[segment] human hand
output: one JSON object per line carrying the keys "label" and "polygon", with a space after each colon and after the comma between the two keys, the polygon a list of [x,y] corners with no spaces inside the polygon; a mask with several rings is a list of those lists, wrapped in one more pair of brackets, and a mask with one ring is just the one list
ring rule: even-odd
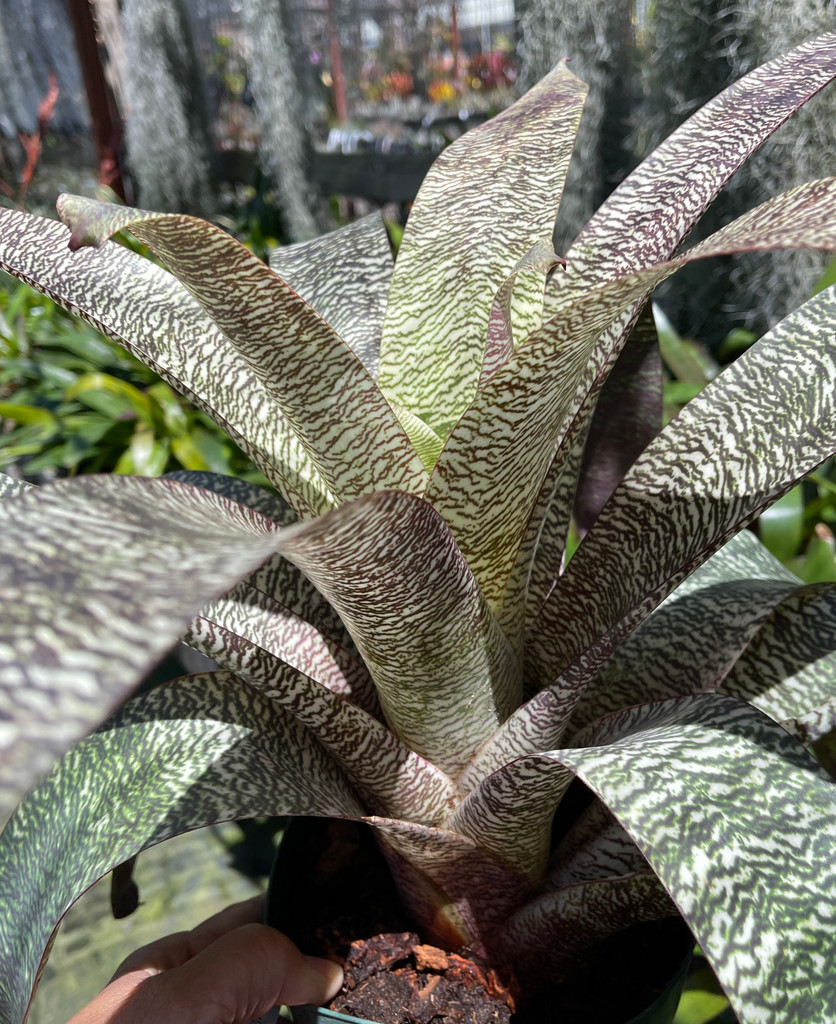
{"label": "human hand", "polygon": [[108,986],[71,1020],[68,1024],[248,1024],[278,1005],[322,1004],[335,996],[343,981],[340,967],[327,960],[303,955],[285,935],[260,923],[263,904],[262,896],[230,907],[189,931],[167,936],[135,951],[121,964]]}

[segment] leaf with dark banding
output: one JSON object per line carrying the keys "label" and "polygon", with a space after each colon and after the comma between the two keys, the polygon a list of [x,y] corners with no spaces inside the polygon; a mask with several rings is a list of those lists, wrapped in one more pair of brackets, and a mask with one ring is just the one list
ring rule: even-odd
{"label": "leaf with dark banding", "polygon": [[22,494],[31,489],[33,485],[0,472],[0,501],[6,500]]}
{"label": "leaf with dark banding", "polygon": [[8,810],[35,779],[126,696],[175,641],[191,617],[206,600],[222,592],[275,551],[278,536],[272,523],[257,513],[215,495],[176,482],[126,477],[85,477],[36,488],[0,504],[0,580],[4,594],[4,610],[0,625],[0,694],[4,706],[2,738],[4,770],[0,792],[0,812]]}
{"label": "leaf with dark banding", "polygon": [[[203,607],[185,634],[185,641],[226,668],[234,669],[251,643],[315,679],[335,692],[344,694],[372,713],[379,714],[379,705],[371,678],[358,656],[350,635],[334,609],[298,568],[278,554],[265,561],[243,580],[226,593]],[[262,488],[239,479],[206,472],[176,471],[165,477],[211,490],[271,518],[277,525],[286,527],[298,522],[298,517],[282,499]],[[227,662],[227,655],[236,658],[234,664]]]}
{"label": "leaf with dark banding", "polygon": [[123,345],[218,422],[283,493],[299,514],[308,516],[325,511],[336,503],[275,402],[235,350],[182,285],[169,272],[114,243],[72,254],[68,249],[69,231],[57,222],[14,211],[0,210],[0,268],[27,282]]}
{"label": "leaf with dark banding", "polygon": [[598,745],[554,752],[553,756],[576,773],[608,807],[635,842],[675,902],[716,973],[741,1023],[829,1024],[836,1013],[836,996],[828,968],[836,956],[836,869],[832,853],[836,835],[836,787],[799,743],[758,711],[721,694],[708,694],[626,711],[610,719],[610,737],[599,730]]}
{"label": "leaf with dark banding", "polygon": [[[836,34],[831,33],[812,40],[750,73],[700,109],[624,180],[584,228],[568,254],[567,272],[553,277],[545,297],[544,320],[564,305],[574,302],[596,283],[671,257],[709,204],[758,146],[836,75]],[[571,422],[557,454],[562,463],[569,459],[582,436],[583,425],[594,409],[597,394],[630,329],[633,310],[623,313],[603,334],[594,351],[569,414]],[[534,546],[546,513],[555,527],[543,534],[564,533],[574,498],[572,479],[559,467],[551,475],[539,508],[547,509],[554,480],[562,476],[561,498],[552,500],[550,511],[532,517],[525,546]],[[551,552],[543,548],[547,566],[533,565],[533,578],[545,577],[536,592],[544,595],[554,582],[550,567],[558,568]],[[533,615],[538,611],[540,601],[532,601]]]}
{"label": "leaf with dark banding", "polygon": [[494,296],[516,265],[538,240],[551,235],[587,87],[561,65],[505,112],[462,136],[437,159],[424,181],[410,213],[396,261],[384,326],[378,380],[386,396],[427,423],[443,440],[474,396],[484,357],[487,328]]}
{"label": "leaf with dark banding", "polygon": [[572,559],[530,631],[531,672],[545,685],[570,665],[580,688],[622,638],[688,575],[742,527],[836,450],[836,289],[829,289],[811,299],[723,372],[664,429],[632,467]]}
{"label": "leaf with dark banding", "polygon": [[228,672],[196,675],[167,684],[129,703],[102,728],[70,751],[27,797],[9,821],[0,839],[0,1014],[2,1024],[22,1024],[39,965],[53,929],[76,898],[113,867],[162,840],[197,827],[234,818],[281,814],[360,816],[364,811],[339,768],[331,761],[309,731],[279,707]]}
{"label": "leaf with dark banding", "polygon": [[456,772],[516,706],[521,696],[518,660],[487,606],[469,568],[442,519],[425,500],[402,492],[377,492],[318,519],[283,532],[278,551],[297,565],[336,608],[352,635],[373,678],[387,722],[400,739],[448,774]]}
{"label": "leaf with dark banding", "polygon": [[[281,706],[307,727],[345,772],[364,799],[364,806],[371,812],[432,825],[443,817],[454,798],[452,783],[441,771],[401,743],[385,725],[345,697],[277,658],[252,640],[244,641],[213,623],[213,634],[223,646],[222,664]],[[193,635],[186,640],[193,644]]]}
{"label": "leaf with dark banding", "polygon": [[689,260],[753,249],[801,246],[836,247],[836,178],[798,187],[749,212],[676,260],[640,271],[595,289],[561,311],[515,351],[507,363],[490,378],[450,435],[430,478],[426,497],[445,518],[493,610],[497,612],[550,465],[556,473],[554,453],[566,436],[575,395],[602,330],[652,288]]}
{"label": "leaf with dark banding", "polygon": [[415,918],[422,921],[424,934],[446,948],[455,949],[464,946],[483,951],[489,947],[498,927],[532,892],[530,884],[506,862],[499,860],[471,839],[444,829],[427,827],[411,822],[372,817],[368,819],[375,830],[387,856],[388,865],[397,882],[400,895]]}
{"label": "leaf with dark banding", "polygon": [[228,339],[279,406],[338,501],[347,501],[376,489],[396,487],[416,493],[425,489],[426,473],[395,416],[368,371],[336,331],[265,264],[224,231],[204,221],[186,215],[153,213],[112,206],[80,197],[64,195],[58,201],[59,214],[72,227],[72,246],[100,244],[116,231],[126,229],[148,244],[187,288]]}
{"label": "leaf with dark banding", "polygon": [[663,369],[657,334],[650,303],[648,303],[633,328],[599,395],[592,415],[574,500],[574,519],[582,536],[588,531],[627,470],[662,427],[662,391]]}
{"label": "leaf with dark banding", "polygon": [[559,842],[551,855],[549,869],[543,881],[542,889],[555,891],[580,881],[589,881],[622,877],[647,871],[647,863],[633,842],[600,801],[596,799],[582,812]]}
{"label": "leaf with dark banding", "polygon": [[545,316],[585,293],[593,281],[599,283],[671,258],[690,230],[732,176],[773,132],[836,76],[836,32],[817,37],[750,72],[706,104],[666,139],[619,185],[581,231],[567,255],[567,272],[554,278],[547,292]]}
{"label": "leaf with dark banding", "polygon": [[751,532],[743,529],[675,589],[671,595],[624,640],[591,681],[572,717],[571,730],[575,731],[602,716],[640,701],[655,700],[715,689],[768,618],[788,598],[799,591],[802,582],[769,553]]}
{"label": "leaf with dark banding", "polygon": [[819,584],[802,587],[783,601],[757,632],[720,685],[720,690],[748,701],[785,726],[808,745],[836,728],[836,591],[833,584]]}
{"label": "leaf with dark banding", "polygon": [[[625,829],[673,899],[719,976],[742,1021],[768,1020],[788,1024],[809,1020],[827,1024],[836,1009],[824,964],[836,954],[832,921],[836,912],[836,873],[831,852],[836,836],[836,788],[803,747],[780,727],[749,705],[720,694],[707,694],[628,709],[598,723],[577,739],[578,747],[531,755],[512,762],[484,780],[453,816],[486,852],[513,849],[516,825],[527,823],[518,807],[541,799],[541,824],[548,835],[548,814],[574,773],[588,785]],[[506,951],[519,954],[523,971],[529,952],[517,930]],[[506,833],[507,846],[496,834]]]}
{"label": "leaf with dark banding", "polygon": [[578,970],[579,960],[600,942],[618,932],[640,923],[676,916],[677,910],[657,877],[645,866],[644,872],[621,877],[581,881],[553,892],[542,893],[521,907],[500,927],[497,942],[507,957],[517,964],[516,976],[520,984],[533,991],[543,987],[545,976],[550,984],[556,984]]}
{"label": "leaf with dark banding", "polygon": [[544,289],[548,272],[559,263],[563,265],[564,261],[555,255],[550,238],[539,240],[518,262],[507,279],[501,285],[493,302],[488,323],[485,353],[479,382],[480,386],[502,365],[509,359],[515,347],[526,339],[541,325]]}
{"label": "leaf with dark banding", "polygon": [[270,266],[303,299],[326,320],[352,349],[372,376],[376,378],[384,312],[394,264],[388,234],[380,213],[375,213],[314,240],[274,249],[270,255]]}

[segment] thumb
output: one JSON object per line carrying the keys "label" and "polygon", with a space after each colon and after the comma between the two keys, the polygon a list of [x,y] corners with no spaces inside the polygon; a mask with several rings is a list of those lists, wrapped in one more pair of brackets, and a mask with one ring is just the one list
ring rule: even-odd
{"label": "thumb", "polygon": [[154,974],[154,967],[131,971],[110,984],[87,1009],[95,1015],[75,1017],[71,1024],[168,1024],[246,1024],[278,1005],[321,1004],[333,997],[342,985],[342,969],[330,961],[304,956],[290,940],[280,932],[259,924],[249,924],[226,933],[180,966]]}

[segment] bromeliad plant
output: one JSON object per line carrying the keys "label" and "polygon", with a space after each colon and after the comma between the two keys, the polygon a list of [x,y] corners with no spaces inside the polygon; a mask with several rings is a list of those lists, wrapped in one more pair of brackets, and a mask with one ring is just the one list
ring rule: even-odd
{"label": "bromeliad plant", "polygon": [[[562,66],[496,120],[466,135],[437,160],[414,205],[394,268],[383,224],[375,218],[275,254],[272,270],[217,228],[188,217],[114,208],[66,195],[58,204],[66,227],[11,211],[0,216],[0,264],[120,341],[220,422],[276,486],[281,498],[240,481],[198,473],[159,479],[89,477],[31,490],[6,479],[2,516],[3,799],[6,806],[116,705],[179,634],[221,666],[132,699],[43,776],[11,818],[0,841],[0,1020],[22,1021],[50,933],[75,897],[110,868],[166,837],[219,820],[276,813],[352,817],[372,823],[405,898],[428,937],[477,948],[534,987],[565,972],[578,954],[625,925],[680,912],[710,959],[742,1022],[832,1021],[836,1012],[836,790],[806,748],[836,725],[834,589],[802,585],[740,528],[836,450],[836,295],[831,287],[788,316],[659,432],[658,345],[644,310],[651,289],[687,261],[750,248],[836,245],[836,178],[808,184],[775,198],[679,256],[680,243],[711,199],[764,138],[836,75],[836,35],[828,35],[754,72],[698,112],[627,179],[583,230],[560,267],[549,242],[585,88]],[[551,850],[551,821],[575,777],[597,798]],[[124,227],[154,249],[171,274],[106,239]],[[584,541],[564,567],[564,547],[572,508]]]}

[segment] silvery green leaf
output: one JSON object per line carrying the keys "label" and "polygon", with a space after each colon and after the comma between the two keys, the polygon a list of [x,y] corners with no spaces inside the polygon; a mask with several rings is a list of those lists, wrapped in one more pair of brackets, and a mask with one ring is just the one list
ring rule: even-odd
{"label": "silvery green leaf", "polygon": [[164,654],[201,604],[227,588],[276,550],[274,524],[257,513],[219,497],[175,482],[125,477],[85,477],[33,489],[0,504],[0,579],[5,599],[0,628],[0,697],[3,707],[2,743],[5,767],[2,782],[0,809],[5,812],[62,752],[102,719]]}
{"label": "silvery green leaf", "polygon": [[[780,324],[711,383],[656,438],[632,467],[571,561],[530,631],[531,670],[546,685],[571,666],[570,676],[587,678],[621,639],[682,580],[759,512],[835,451],[836,443],[836,290],[831,289],[815,297]],[[610,581],[604,592],[599,585],[601,578]],[[571,622],[565,622],[566,609],[572,608]]]}
{"label": "silvery green leaf", "polygon": [[782,724],[806,743],[812,743],[836,728],[836,590],[832,584],[802,586],[781,602],[752,638],[720,685],[720,690],[748,701]]}
{"label": "silvery green leaf", "polygon": [[555,255],[550,238],[538,240],[518,262],[507,279],[502,283],[493,301],[487,328],[487,339],[479,384],[483,384],[495,371],[509,359],[515,347],[529,337],[541,324],[546,275],[559,263],[564,263]]}
{"label": "silvery green leaf", "polygon": [[[825,247],[836,244],[836,178],[798,187],[756,208],[677,259],[617,279],[591,291],[557,313],[525,342],[482,388],[449,437],[433,471],[425,496],[447,521],[493,611],[498,611],[549,472],[557,475],[571,448],[560,449],[567,440],[575,395],[603,329],[679,267],[694,259],[753,249],[807,245]],[[469,482],[475,469],[481,485],[474,489]]]}
{"label": "silvery green leaf", "polygon": [[571,729],[576,730],[600,717],[635,703],[716,689],[762,626],[782,603],[800,590],[802,582],[769,553],[752,533],[745,529],[733,537],[668,596],[617,649],[591,681],[574,714]]}
{"label": "silvery green leaf", "polygon": [[575,772],[608,807],[635,842],[675,902],[716,973],[741,1023],[828,1024],[836,1013],[836,997],[829,974],[836,950],[836,872],[832,855],[836,832],[836,787],[798,742],[752,707],[719,694],[708,694],[626,711],[610,718],[610,736],[599,729],[595,746],[564,750],[551,754]]}
{"label": "silvery green leaf", "polygon": [[448,528],[432,506],[414,495],[381,491],[344,506],[328,515],[285,531],[277,550],[300,568],[333,605],[352,634],[375,683],[387,722],[400,739],[448,774],[455,774],[520,700],[519,662],[496,622]]}
{"label": "silvery green leaf", "polygon": [[80,743],[40,782],[12,816],[0,838],[0,892],[5,893],[0,912],[0,1022],[22,1024],[41,960],[54,927],[77,897],[113,867],[168,837],[222,820],[277,814],[361,815],[362,809],[340,769],[331,761],[307,729],[231,673],[220,672],[187,677],[158,688],[129,703],[98,731]]}
{"label": "silvery green leaf", "polygon": [[817,37],[759,67],[724,90],[680,126],[625,179],[587,223],[568,252],[567,274],[553,279],[547,298],[547,312],[582,295],[593,281],[599,283],[671,258],[697,220],[731,177],[770,135],[804,104],[836,77],[836,32]]}
{"label": "silvery green leaf", "polygon": [[[376,489],[394,487],[419,493],[425,487],[426,473],[395,416],[368,371],[335,330],[266,265],[223,230],[196,218],[178,214],[160,214],[112,206],[75,196],[62,195],[58,204],[60,216],[71,226],[71,248],[100,244],[118,230],[127,229],[149,245],[196,299],[278,405],[339,503]],[[214,271],[219,265],[224,268],[222,292],[218,290]]]}
{"label": "silvery green leaf", "polygon": [[0,267],[32,285],[128,349],[213,418],[283,493],[300,515],[311,515],[331,507],[335,500],[303,449],[295,432],[274,401],[229,342],[181,284],[169,272],[114,243],[72,254],[68,248],[70,232],[57,222],[14,211],[0,210]]}
{"label": "silvery green leaf", "polygon": [[33,485],[0,472],[0,501],[8,499],[24,493],[32,487]]}
{"label": "silvery green leaf", "polygon": [[552,853],[548,872],[543,881],[543,889],[555,891],[576,882],[625,877],[647,871],[647,864],[630,838],[599,800],[594,801],[578,816]]}
{"label": "silvery green leaf", "polygon": [[[836,75],[836,34],[831,33],[812,40],[743,77],[693,115],[624,180],[584,228],[568,254],[567,273],[553,277],[545,298],[544,320],[562,306],[578,300],[591,286],[629,271],[671,258],[708,205],[758,146]],[[575,397],[566,434],[556,455],[561,464],[568,460],[581,437],[582,427],[594,409],[597,395],[628,334],[636,309],[626,310],[602,333]],[[553,484],[562,471],[562,465],[550,477],[540,504],[559,534],[563,532],[571,510],[574,491],[566,472],[560,498],[549,499]],[[558,567],[549,551],[545,551],[546,567],[534,566],[533,575],[547,577],[539,592],[548,592],[554,579],[549,569]],[[534,543],[543,521],[537,516],[530,522],[528,544]]]}
{"label": "silvery green leaf", "polygon": [[429,425],[443,440],[474,396],[484,359],[486,334],[494,296],[519,262],[538,240],[551,235],[586,89],[562,64],[508,110],[462,136],[437,159],[424,181],[410,213],[396,261],[383,332],[378,380],[385,395]]}
{"label": "silvery green leaf", "polygon": [[380,213],[375,213],[314,240],[274,249],[270,255],[270,267],[324,318],[353,350],[371,375],[376,378],[384,311],[394,263],[388,235]]}

